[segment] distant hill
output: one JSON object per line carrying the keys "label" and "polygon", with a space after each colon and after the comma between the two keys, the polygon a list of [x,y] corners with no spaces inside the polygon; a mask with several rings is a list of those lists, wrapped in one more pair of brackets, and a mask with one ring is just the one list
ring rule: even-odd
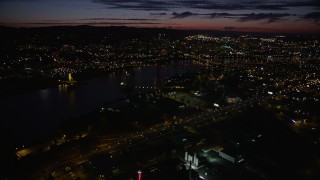
{"label": "distant hill", "polygon": [[[85,25],[81,25],[79,26],[51,26],[47,27],[19,28],[8,27],[4,26],[0,26],[0,37],[6,38],[10,38],[13,36],[18,36],[33,35],[35,34],[43,36],[67,36],[88,37],[94,35],[97,37],[104,36],[108,34],[118,35],[118,38],[143,37],[147,37],[156,35],[161,34],[166,34],[166,37],[171,38],[176,38],[183,37],[191,35],[201,34],[217,36],[226,36],[237,37],[243,35],[250,35],[258,37],[268,37],[276,35],[276,33],[266,33],[254,32],[250,33],[248,32],[228,31],[206,30],[179,30],[175,29],[153,28],[138,28],[122,26],[118,26],[100,27]],[[298,34],[282,34],[280,35],[284,35],[294,37],[298,36]],[[301,35],[305,37],[310,37],[315,38],[311,35]]]}

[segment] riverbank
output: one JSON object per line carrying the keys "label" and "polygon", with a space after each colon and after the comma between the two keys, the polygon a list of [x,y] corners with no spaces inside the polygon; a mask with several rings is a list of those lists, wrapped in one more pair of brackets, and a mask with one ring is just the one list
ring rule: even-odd
{"label": "riverbank", "polygon": [[[57,78],[53,78],[42,76],[35,76],[37,77],[27,78],[20,78],[16,77],[12,78],[0,79],[0,82],[2,86],[0,89],[0,98],[5,98],[7,97],[16,95],[30,92],[39,90],[53,87],[57,87],[60,83]],[[82,82],[86,81],[103,76],[108,75],[108,74],[119,70],[108,71],[102,70],[98,71],[94,70],[89,70],[73,75],[76,80]]]}

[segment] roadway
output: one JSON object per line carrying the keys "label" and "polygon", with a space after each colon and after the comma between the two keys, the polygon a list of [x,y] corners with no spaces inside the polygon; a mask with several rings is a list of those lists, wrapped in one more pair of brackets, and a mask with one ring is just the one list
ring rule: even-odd
{"label": "roadway", "polygon": [[[56,162],[46,162],[39,166],[37,166],[42,168],[37,169],[31,173],[26,175],[26,177],[30,177],[32,179],[38,179],[45,176],[48,172],[63,171],[65,167],[70,166],[76,166],[88,161],[95,155],[101,153],[108,153],[111,157],[115,154],[119,152],[134,146],[151,141],[178,131],[177,126],[185,127],[190,126],[194,128],[204,126],[208,124],[224,120],[244,109],[252,107],[255,103],[263,103],[267,102],[272,99],[276,96],[282,94],[290,92],[291,87],[283,90],[276,94],[261,96],[257,95],[249,99],[227,106],[217,108],[213,109],[204,110],[197,114],[186,117],[182,119],[177,120],[173,123],[166,123],[158,124],[139,132],[131,133],[121,134],[116,137],[112,136],[108,136],[100,137],[95,143],[90,151],[86,153],[82,153],[73,149],[61,155]],[[260,88],[262,93],[266,88]]]}

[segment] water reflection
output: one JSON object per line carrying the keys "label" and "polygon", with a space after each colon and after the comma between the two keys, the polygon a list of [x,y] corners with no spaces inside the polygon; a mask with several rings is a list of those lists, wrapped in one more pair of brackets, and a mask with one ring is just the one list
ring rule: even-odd
{"label": "water reflection", "polygon": [[75,105],[76,97],[75,92],[71,91],[73,92],[70,92],[68,95],[69,99],[69,103],[72,107],[73,106]]}
{"label": "water reflection", "polygon": [[49,94],[49,89],[44,89],[39,91],[41,92],[39,93],[42,100],[44,101],[48,98]]}

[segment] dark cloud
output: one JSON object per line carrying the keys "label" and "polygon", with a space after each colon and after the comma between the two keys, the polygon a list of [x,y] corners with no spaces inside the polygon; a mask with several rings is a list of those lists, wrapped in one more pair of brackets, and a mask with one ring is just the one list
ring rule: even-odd
{"label": "dark cloud", "polygon": [[103,22],[89,22],[85,23],[67,22],[66,23],[62,22],[56,22],[58,23],[52,22],[36,22],[24,23],[22,24],[31,25],[141,25],[156,24],[160,24],[162,23],[150,22],[107,22],[101,21]]}
{"label": "dark cloud", "polygon": [[204,9],[223,10],[232,10],[247,9],[247,7],[240,3],[224,2],[223,1],[221,2],[206,0],[208,1],[200,1],[192,0],[188,1],[186,0],[184,1],[172,1],[177,4],[175,5],[177,6],[189,8],[200,9]]}
{"label": "dark cloud", "polygon": [[279,10],[277,11],[283,10],[287,10],[290,8],[286,5],[276,4],[267,4],[263,5],[260,5],[256,6],[256,9],[261,10]]}
{"label": "dark cloud", "polygon": [[270,3],[262,3],[261,5],[253,6],[253,8],[256,7],[256,9],[265,10],[287,10],[291,7],[310,7],[319,8],[320,6],[320,1],[316,0],[308,0],[304,1],[300,0],[302,1],[282,1]]}
{"label": "dark cloud", "polygon": [[314,12],[304,15],[304,17],[302,18],[309,19],[320,19],[320,12]]}
{"label": "dark cloud", "polygon": [[253,13],[249,14],[246,14],[240,15],[244,17],[241,17],[237,20],[241,22],[253,21],[257,21],[264,20],[268,23],[276,22],[279,21],[284,20],[283,18],[285,17],[292,16],[291,14],[283,13],[263,13],[255,14],[257,13]]}
{"label": "dark cloud", "polygon": [[206,14],[208,15],[212,18],[229,18],[237,16],[240,16],[237,14],[223,13],[212,13],[210,14]]}
{"label": "dark cloud", "polygon": [[100,21],[158,21],[158,19],[141,18],[140,18],[87,18],[83,19],[78,19],[81,20],[85,20]]}
{"label": "dark cloud", "polygon": [[320,25],[320,12],[311,12],[313,13],[309,13],[303,16],[302,19],[311,20],[315,22],[315,24]]}
{"label": "dark cloud", "polygon": [[222,13],[214,13],[204,14],[194,13],[187,11],[188,12],[177,13],[175,12],[171,14],[173,15],[172,19],[179,19],[186,18],[192,16],[209,16],[211,18],[231,18],[239,16],[242,16],[238,14]]}
{"label": "dark cloud", "polygon": [[93,2],[100,3],[104,4],[113,8],[119,8],[137,10],[145,10],[149,11],[154,10],[169,10],[173,8],[192,8],[197,9],[220,10],[271,10],[276,11],[287,10],[291,7],[307,7],[307,6],[316,8],[320,7],[320,0],[298,0],[266,1],[261,1],[243,0],[239,1],[229,0],[175,0],[171,1],[149,0],[92,0]]}
{"label": "dark cloud", "polygon": [[206,16],[213,19],[216,18],[228,18],[233,19],[239,22],[261,21],[263,21],[267,23],[271,23],[288,20],[290,17],[294,17],[294,16],[298,19],[307,20],[311,20],[315,22],[315,24],[320,25],[320,12],[316,12],[310,13],[300,17],[295,14],[283,13],[254,13],[246,14],[226,13],[212,13],[206,14],[194,13],[187,11],[188,12],[177,13],[175,12],[171,14],[173,15],[172,19],[180,19],[187,18],[193,16],[202,16],[206,17]]}
{"label": "dark cloud", "polygon": [[187,12],[177,13],[175,12],[171,14],[173,15],[172,19],[180,19],[185,18],[191,16],[196,16],[200,14],[190,13],[192,12]]}
{"label": "dark cloud", "polygon": [[166,13],[150,13],[150,15],[155,16],[163,16],[168,14]]}
{"label": "dark cloud", "polygon": [[167,9],[171,4],[171,3],[159,1],[141,0],[99,0],[92,0],[93,2],[105,4],[105,5],[110,6],[113,8],[125,9],[138,10],[154,11],[158,11],[160,10],[165,11],[169,9]]}
{"label": "dark cloud", "polygon": [[153,24],[160,24],[162,23],[154,22],[90,22],[85,24],[92,25],[111,25],[115,24],[124,25],[132,25],[132,24],[136,25],[140,25]]}
{"label": "dark cloud", "polygon": [[177,13],[175,12],[171,14],[173,15],[172,19],[180,19],[189,17],[194,16],[208,16],[211,18],[231,18],[236,20],[240,22],[257,21],[266,21],[267,23],[271,23],[284,20],[285,17],[294,16],[293,14],[283,13],[263,13],[255,14],[257,13],[246,14],[242,14],[222,13],[218,13],[204,14],[194,13],[187,11],[188,12]]}
{"label": "dark cloud", "polygon": [[287,3],[287,6],[292,7],[302,7],[307,6],[316,7],[320,7],[320,1],[318,0],[305,0],[307,1],[303,1],[291,2]]}

